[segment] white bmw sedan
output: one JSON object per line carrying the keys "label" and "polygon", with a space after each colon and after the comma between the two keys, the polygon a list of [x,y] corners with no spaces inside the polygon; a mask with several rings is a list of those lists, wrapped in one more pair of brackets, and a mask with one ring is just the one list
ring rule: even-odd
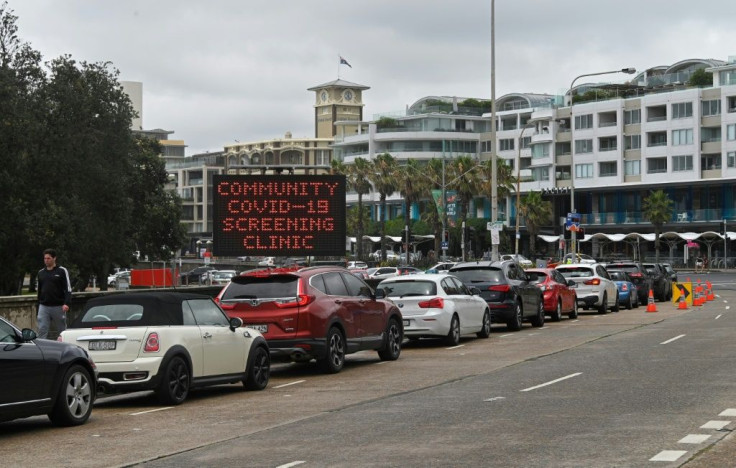
{"label": "white bmw sedan", "polygon": [[472,291],[453,275],[421,274],[384,279],[377,287],[383,291],[388,299],[394,302],[400,310],[403,318],[404,334],[407,338],[414,340],[424,337],[444,337],[446,344],[453,346],[458,344],[461,335],[474,333],[481,338],[490,337],[491,323],[490,311],[485,300],[481,298],[477,289]]}

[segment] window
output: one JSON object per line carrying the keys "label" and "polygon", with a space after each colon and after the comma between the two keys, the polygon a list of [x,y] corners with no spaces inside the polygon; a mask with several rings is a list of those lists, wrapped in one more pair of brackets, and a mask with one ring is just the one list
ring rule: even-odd
{"label": "window", "polygon": [[614,160],[613,162],[603,162],[599,163],[599,172],[601,177],[608,177],[617,175],[617,164]]}
{"label": "window", "polygon": [[625,135],[624,138],[625,150],[640,149],[641,147],[641,135],[637,134],[635,135]]}
{"label": "window", "polygon": [[575,116],[575,129],[589,129],[593,128],[593,114],[588,114],[586,115]]}
{"label": "window", "polygon": [[735,168],[736,166],[736,152],[728,152],[727,155],[727,167],[731,168]]}
{"label": "window", "polygon": [[672,119],[678,119],[683,118],[692,117],[692,102],[687,102],[683,103],[676,103],[672,104]]}
{"label": "window", "polygon": [[672,146],[682,145],[686,145],[693,144],[693,129],[683,129],[679,130],[672,130]]}
{"label": "window", "polygon": [[641,160],[633,160],[624,162],[625,175],[630,176],[641,175]]}
{"label": "window", "polygon": [[631,110],[624,110],[624,124],[639,124],[641,121],[641,109],[635,109]]}
{"label": "window", "polygon": [[702,106],[702,114],[705,118],[705,116],[713,116],[721,114],[721,100],[709,100],[707,101],[703,101]]}
{"label": "window", "polygon": [[684,155],[682,156],[672,156],[672,168],[673,172],[693,171],[693,160],[692,155]]}
{"label": "window", "polygon": [[610,137],[601,137],[599,140],[599,151],[603,152],[606,151],[613,151],[617,150],[617,137],[612,136]]}
{"label": "window", "polygon": [[184,309],[187,305],[190,307],[193,314],[198,325],[229,327],[229,320],[226,316],[212,300],[208,299],[194,299],[186,301],[186,303],[181,305]]}
{"label": "window", "polygon": [[575,165],[575,177],[579,179],[586,178],[593,178],[594,176],[593,163],[589,164],[579,164]]}
{"label": "window", "polygon": [[651,158],[647,159],[647,173],[651,174],[660,173],[667,173],[667,157],[662,158]]}
{"label": "window", "polygon": [[575,140],[575,154],[584,153],[591,153],[593,150],[593,143],[592,139],[588,139],[584,140]]}
{"label": "window", "polygon": [[532,158],[536,159],[537,158],[542,158],[550,156],[550,150],[551,144],[537,144],[532,146]]}
{"label": "window", "polygon": [[327,150],[316,150],[315,155],[315,164],[317,165],[326,166],[330,165],[329,155],[329,151]]}
{"label": "window", "polygon": [[524,149],[529,148],[531,141],[531,137],[523,137],[521,141],[521,149]]}
{"label": "window", "polygon": [[701,168],[704,170],[721,170],[721,154],[712,154],[710,155],[705,155],[701,157]]}
{"label": "window", "polygon": [[514,150],[514,139],[500,139],[499,142],[499,151],[503,151]]}
{"label": "window", "polygon": [[732,141],[736,140],[736,124],[729,124],[731,125],[727,125],[727,140]]}
{"label": "window", "polygon": [[667,136],[666,132],[653,132],[648,134],[648,147],[665,146],[667,145]]}

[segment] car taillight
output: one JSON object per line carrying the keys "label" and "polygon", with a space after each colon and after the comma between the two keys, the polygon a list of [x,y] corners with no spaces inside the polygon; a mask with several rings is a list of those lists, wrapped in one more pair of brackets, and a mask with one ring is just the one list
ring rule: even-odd
{"label": "car taillight", "polygon": [[624,283],[622,286],[622,290],[624,291],[628,291],[628,285]]}
{"label": "car taillight", "polygon": [[157,333],[155,332],[149,334],[147,338],[145,343],[144,352],[158,352],[160,349],[159,337]]}
{"label": "car taillight", "polygon": [[629,276],[634,277],[642,277],[642,274],[640,273],[630,273]]}
{"label": "car taillight", "polygon": [[492,291],[501,292],[508,292],[511,290],[511,286],[507,284],[503,284],[505,285],[495,285],[488,287],[488,290]]}
{"label": "car taillight", "polygon": [[587,285],[599,285],[600,283],[600,279],[598,278],[593,278],[593,279],[585,281],[584,284]]}
{"label": "car taillight", "polygon": [[275,304],[278,308],[289,308],[303,306],[307,305],[315,300],[315,296],[307,294],[307,289],[306,282],[300,278],[297,286],[298,294],[294,300],[286,301],[282,302],[276,301]]}
{"label": "car taillight", "polygon": [[439,297],[436,297],[429,300],[419,302],[418,305],[421,308],[444,308],[444,299]]}

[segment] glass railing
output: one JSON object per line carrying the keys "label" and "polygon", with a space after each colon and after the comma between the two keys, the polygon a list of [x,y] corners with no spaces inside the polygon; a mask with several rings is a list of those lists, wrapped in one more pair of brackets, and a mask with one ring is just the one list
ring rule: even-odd
{"label": "glass railing", "polygon": [[[651,224],[648,218],[645,217],[643,212],[639,211],[622,211],[620,212],[609,212],[587,213],[581,214],[581,224],[588,225],[605,225],[628,224]],[[674,210],[670,219],[669,223],[709,222],[718,222],[723,219],[724,211],[721,209],[697,209],[695,210]]]}

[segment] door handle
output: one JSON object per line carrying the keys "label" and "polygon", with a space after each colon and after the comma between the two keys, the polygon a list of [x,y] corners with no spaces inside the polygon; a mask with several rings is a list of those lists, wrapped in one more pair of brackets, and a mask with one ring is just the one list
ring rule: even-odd
{"label": "door handle", "polygon": [[333,301],[337,304],[342,304],[343,301],[340,299],[336,299]]}
{"label": "door handle", "polygon": [[203,338],[208,339],[206,338],[211,338],[212,336],[209,332],[205,332],[203,336]]}

